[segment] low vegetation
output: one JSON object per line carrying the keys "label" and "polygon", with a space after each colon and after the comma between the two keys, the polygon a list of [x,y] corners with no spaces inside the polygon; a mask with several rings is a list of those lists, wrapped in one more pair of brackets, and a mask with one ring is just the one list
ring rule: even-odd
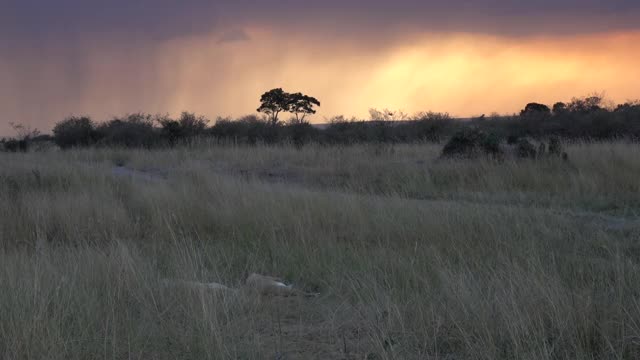
{"label": "low vegetation", "polygon": [[[321,104],[316,98],[299,93],[288,93],[281,89],[274,89],[262,95],[261,106],[257,109],[261,116],[249,115],[239,119],[219,118],[211,125],[207,118],[186,112],[174,119],[167,115],[131,114],[98,123],[86,116],[72,116],[57,123],[53,130],[53,136],[20,136],[0,143],[0,148],[10,152],[27,151],[29,145],[53,139],[60,148],[86,147],[90,146],[107,147],[113,146],[124,147],[160,148],[188,144],[197,139],[214,139],[221,143],[246,144],[292,144],[298,147],[308,144],[341,145],[371,143],[381,143],[390,144],[432,142],[443,143],[460,134],[484,133],[494,144],[509,142],[513,144],[523,138],[538,141],[548,142],[550,138],[557,138],[563,141],[594,141],[619,140],[638,141],[640,137],[640,101],[631,101],[615,106],[609,104],[599,95],[576,98],[567,103],[555,103],[551,109],[545,104],[531,103],[526,105],[519,115],[480,117],[465,120],[455,119],[445,113],[420,113],[410,116],[400,111],[370,109],[370,120],[347,119],[341,116],[331,118],[321,126],[311,125],[305,116],[316,113],[315,107]],[[283,113],[289,113],[293,116],[287,121],[280,120]]]}
{"label": "low vegetation", "polygon": [[[214,141],[162,149],[77,148],[62,152],[0,153],[0,340],[0,354],[7,359],[153,358],[158,359],[428,359],[635,359],[639,353],[640,323],[640,251],[637,240],[640,235],[640,170],[639,145],[625,141],[564,144],[568,161],[553,156],[531,159],[494,161],[488,157],[441,159],[442,144],[365,144],[346,146],[219,145]],[[163,279],[216,282],[237,288],[253,272],[283,277],[305,292],[319,293],[319,297],[238,297],[206,290],[163,286]]]}
{"label": "low vegetation", "polygon": [[[640,353],[640,181],[640,103],[606,106],[601,97],[591,96],[553,105],[529,103],[518,116],[458,120],[437,112],[409,116],[401,112],[372,110],[370,122],[335,118],[321,127],[304,121],[321,102],[309,96],[275,89],[262,95],[260,111],[266,115],[217,120],[212,126],[206,118],[185,112],[177,118],[136,113],[98,123],[87,117],[70,117],[56,124],[50,137],[18,124],[15,138],[3,141],[0,162],[0,357],[10,359],[85,359],[89,358],[196,359],[636,359]],[[319,296],[267,296],[169,284],[212,283],[237,290],[250,273],[282,277],[299,293]],[[288,112],[296,116],[284,122],[278,117]]]}
{"label": "low vegetation", "polygon": [[567,153],[563,151],[564,147],[560,138],[556,137],[552,137],[548,139],[548,144],[540,140],[536,141],[528,138],[521,138],[513,137],[506,141],[493,134],[488,134],[475,128],[470,128],[458,132],[446,143],[442,151],[442,158],[455,158],[476,159],[482,157],[494,160],[502,161],[507,158],[516,159],[541,159],[547,157],[554,157],[566,160],[569,159]]}

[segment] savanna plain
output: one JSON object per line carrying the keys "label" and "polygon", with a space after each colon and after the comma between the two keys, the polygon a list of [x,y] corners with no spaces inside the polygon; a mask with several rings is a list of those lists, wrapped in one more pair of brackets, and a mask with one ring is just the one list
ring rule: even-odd
{"label": "savanna plain", "polygon": [[[640,357],[640,159],[640,144],[614,142],[566,144],[567,158],[443,160],[439,144],[326,146],[240,146],[203,143],[163,150],[92,149],[0,154],[0,357],[4,359],[636,359]],[[181,286],[166,286],[166,280],[220,283],[238,289],[250,273],[277,276],[312,296],[267,296]]]}

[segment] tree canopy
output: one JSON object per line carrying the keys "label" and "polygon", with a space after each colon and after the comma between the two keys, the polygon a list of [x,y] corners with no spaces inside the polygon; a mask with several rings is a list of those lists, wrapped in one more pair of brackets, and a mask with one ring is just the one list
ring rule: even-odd
{"label": "tree canopy", "polygon": [[269,91],[263,94],[260,99],[261,105],[256,111],[261,112],[267,114],[271,120],[272,124],[276,124],[278,120],[278,116],[280,112],[287,111],[288,93],[284,92],[282,88],[277,88]]}
{"label": "tree canopy", "polygon": [[546,105],[538,103],[528,103],[525,108],[525,109],[521,111],[520,115],[522,116],[531,115],[550,115],[551,113],[551,109]]}
{"label": "tree canopy", "polygon": [[320,106],[320,102],[316,98],[300,93],[300,92],[291,94],[286,92],[281,88],[276,88],[264,93],[260,99],[261,104],[257,111],[267,114],[272,124],[274,125],[278,123],[278,117],[281,112],[290,112],[294,114],[297,122],[303,122],[306,115],[317,113],[313,106]]}
{"label": "tree canopy", "polygon": [[287,111],[293,113],[296,118],[296,122],[299,123],[304,122],[305,116],[311,114],[315,114],[317,111],[313,109],[313,105],[320,106],[320,102],[316,98],[309,96],[303,94],[298,92],[293,94],[288,94]]}

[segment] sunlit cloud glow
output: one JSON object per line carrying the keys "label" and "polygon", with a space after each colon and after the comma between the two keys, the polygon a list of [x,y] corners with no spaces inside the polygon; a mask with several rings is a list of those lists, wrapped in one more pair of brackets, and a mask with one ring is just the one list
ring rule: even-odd
{"label": "sunlit cloud glow", "polygon": [[[82,32],[38,40],[14,45],[0,56],[0,134],[7,134],[9,121],[25,123],[48,131],[53,123],[71,114],[88,114],[99,120],[129,112],[172,113],[188,110],[210,116],[239,116],[255,112],[260,94],[275,87],[307,93],[320,99],[323,105],[311,121],[322,122],[335,115],[366,117],[370,107],[400,109],[408,113],[429,110],[447,112],[462,117],[494,112],[511,113],[519,111],[527,102],[535,101],[549,104],[594,92],[605,92],[608,97],[619,102],[639,97],[640,70],[636,64],[640,54],[640,31],[629,29],[596,32],[520,33],[516,31],[457,31],[442,25],[440,30],[416,26],[416,22],[399,23],[385,30],[358,23],[347,26],[343,22],[309,21],[306,27],[299,27],[299,20],[280,25],[239,15],[235,27],[198,26],[197,31],[181,31],[173,35],[151,38],[143,33],[133,33],[124,37],[119,32],[97,31],[85,36]],[[509,21],[502,21],[502,26],[510,29]]]}

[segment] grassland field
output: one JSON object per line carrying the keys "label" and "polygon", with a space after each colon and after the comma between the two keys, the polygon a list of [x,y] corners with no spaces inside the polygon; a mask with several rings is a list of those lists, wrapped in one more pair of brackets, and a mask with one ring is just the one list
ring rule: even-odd
{"label": "grassland field", "polygon": [[[163,150],[94,149],[0,154],[0,359],[638,359],[640,353],[640,144],[609,142],[568,144],[568,161],[553,158],[501,161],[440,159],[441,144],[329,146],[222,146],[206,143]],[[163,279],[213,282],[239,288],[249,272],[279,276],[303,291],[320,293],[317,297],[249,296],[184,287],[163,287]]]}

